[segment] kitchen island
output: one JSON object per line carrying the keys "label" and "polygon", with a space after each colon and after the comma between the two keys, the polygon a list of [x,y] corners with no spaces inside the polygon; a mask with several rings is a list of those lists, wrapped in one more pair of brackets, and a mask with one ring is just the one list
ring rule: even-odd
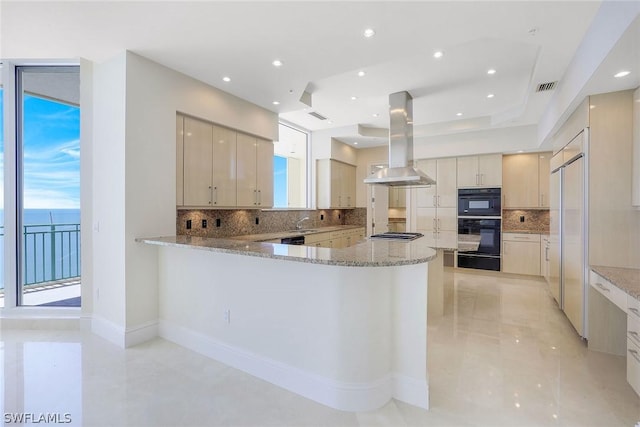
{"label": "kitchen island", "polygon": [[443,286],[432,281],[442,281],[442,256],[424,238],[406,242],[367,239],[347,248],[339,249],[181,236],[166,237],[136,239],[140,242],[158,246],[159,268],[159,335],[170,340],[301,395],[334,408],[351,411],[366,411],[381,407],[393,398],[428,409],[429,395],[427,364],[427,286]]}

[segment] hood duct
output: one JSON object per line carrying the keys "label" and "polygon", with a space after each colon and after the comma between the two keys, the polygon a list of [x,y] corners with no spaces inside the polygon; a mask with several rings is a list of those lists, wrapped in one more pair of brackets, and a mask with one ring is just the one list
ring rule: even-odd
{"label": "hood duct", "polygon": [[389,147],[389,167],[379,170],[364,180],[365,184],[372,184],[403,187],[410,186],[426,186],[435,184],[434,180],[421,171],[413,167],[413,124],[412,97],[407,91],[394,93],[389,96],[390,114]]}

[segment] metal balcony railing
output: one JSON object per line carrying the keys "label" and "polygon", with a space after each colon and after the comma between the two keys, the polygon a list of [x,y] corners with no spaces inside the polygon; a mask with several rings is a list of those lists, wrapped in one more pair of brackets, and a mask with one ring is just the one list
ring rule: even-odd
{"label": "metal balcony railing", "polygon": [[[70,224],[40,224],[23,226],[23,249],[24,253],[23,260],[23,285],[29,285],[79,277],[81,273],[80,251],[80,224],[76,223]],[[0,237],[4,237],[4,227],[0,227]]]}

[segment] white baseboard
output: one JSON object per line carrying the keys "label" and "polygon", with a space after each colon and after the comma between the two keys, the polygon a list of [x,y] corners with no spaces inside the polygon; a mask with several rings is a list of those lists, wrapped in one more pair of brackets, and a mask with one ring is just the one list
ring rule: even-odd
{"label": "white baseboard", "polygon": [[91,331],[96,334],[122,348],[130,347],[149,340],[158,336],[158,323],[155,321],[149,322],[130,328],[126,329],[108,320],[94,315],[91,321]]}
{"label": "white baseboard", "polygon": [[125,342],[125,347],[130,347],[136,345],[154,338],[158,336],[158,321],[151,321],[126,330],[124,342]]}
{"label": "white baseboard", "polygon": [[384,406],[392,397],[420,407],[428,408],[428,386],[426,382],[399,375],[390,375],[365,383],[353,383],[341,382],[301,370],[295,367],[251,353],[245,350],[228,345],[203,334],[166,321],[160,320],[158,327],[159,336],[204,355],[327,406],[341,410],[358,412],[374,410]]}
{"label": "white baseboard", "polygon": [[122,348],[125,348],[125,330],[122,326],[117,325],[110,321],[94,315],[91,321],[91,331],[95,334],[105,339]]}

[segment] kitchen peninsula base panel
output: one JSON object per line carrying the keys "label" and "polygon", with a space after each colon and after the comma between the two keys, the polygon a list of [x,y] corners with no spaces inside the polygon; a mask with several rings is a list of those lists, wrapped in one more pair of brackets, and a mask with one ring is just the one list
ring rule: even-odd
{"label": "kitchen peninsula base panel", "polygon": [[427,365],[427,263],[385,267],[356,267],[316,264],[161,246],[159,250],[160,336],[315,401],[340,410],[367,411],[382,407],[392,398],[427,409],[429,400]]}

